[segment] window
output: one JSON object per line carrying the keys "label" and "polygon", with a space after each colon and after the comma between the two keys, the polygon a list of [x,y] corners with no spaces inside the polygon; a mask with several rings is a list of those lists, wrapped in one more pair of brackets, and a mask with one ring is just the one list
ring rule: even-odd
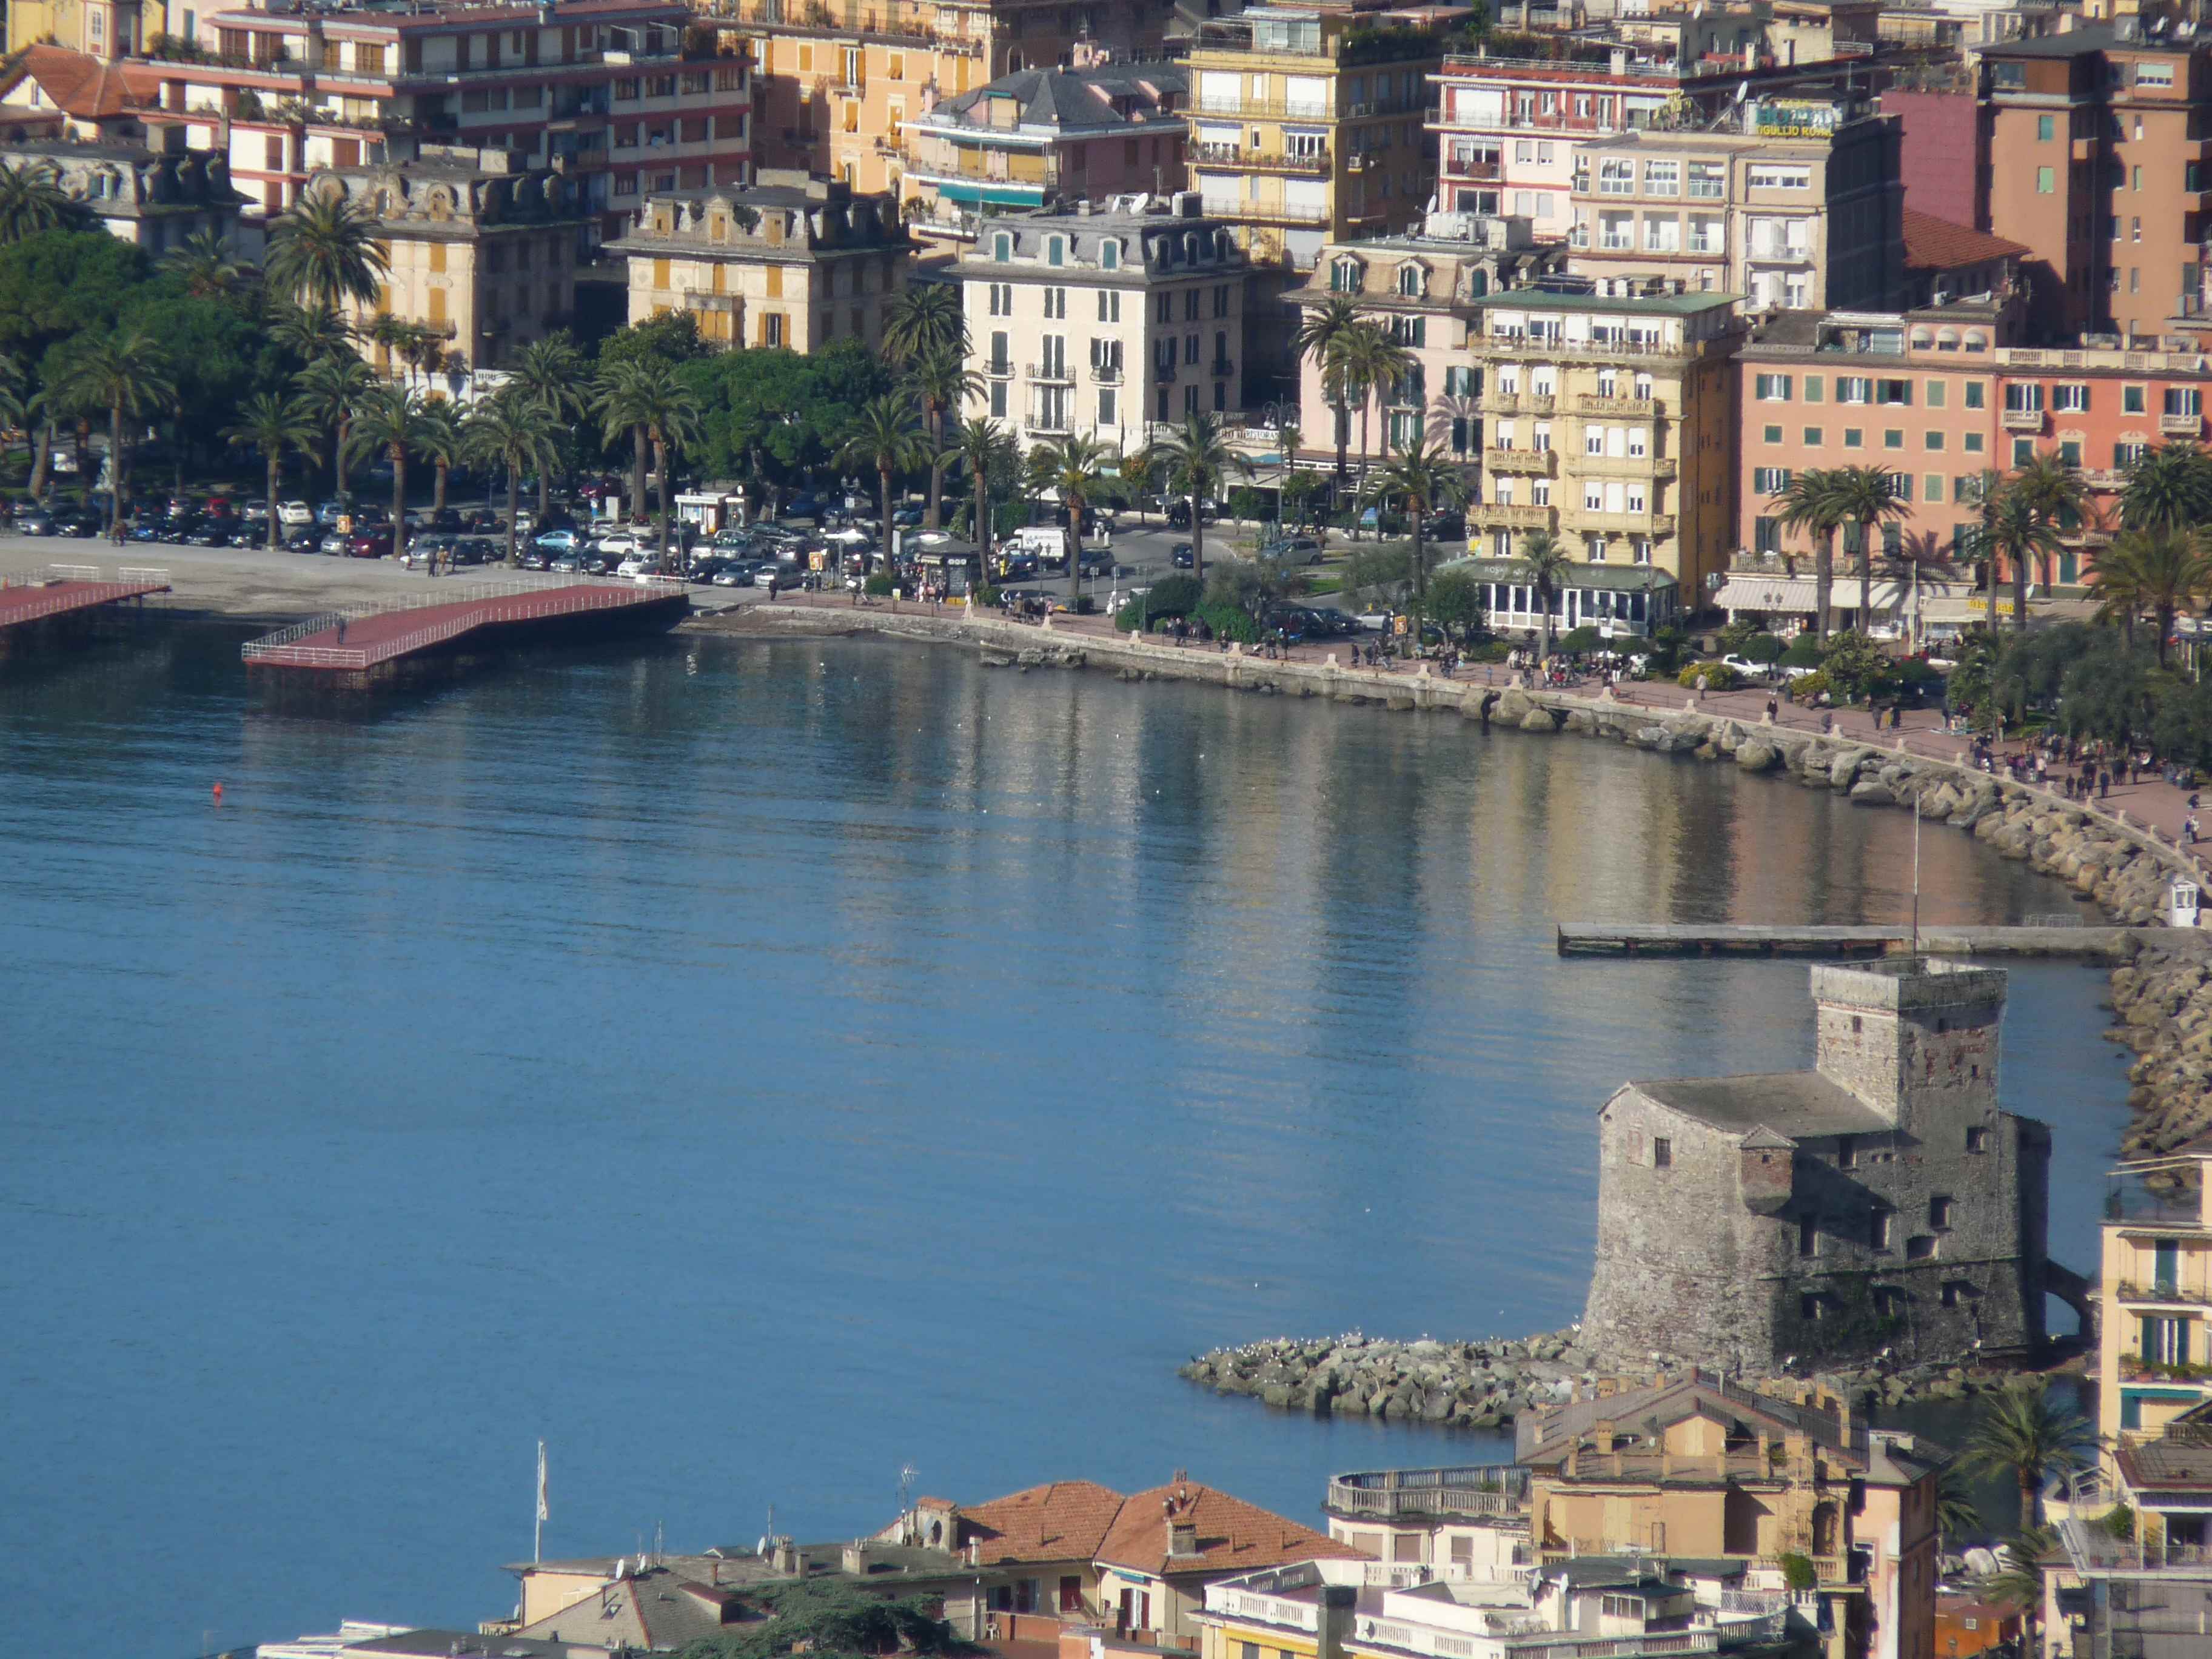
{"label": "window", "polygon": [[1116,392],[1111,387],[1101,387],[1097,392],[1097,425],[1110,427],[1117,424]]}
{"label": "window", "polygon": [[1121,245],[1118,240],[1108,240],[1102,244],[1099,250],[1099,264],[1103,270],[1117,270],[1121,265]]}
{"label": "window", "polygon": [[1804,427],[1802,430],[1802,443],[1808,447],[1820,447],[1824,441],[1824,429],[1819,427]]}
{"label": "window", "polygon": [[2012,383],[2005,387],[2004,408],[2008,413],[2040,413],[2044,408],[2044,389],[2039,384]]}
{"label": "window", "polygon": [[2163,394],[2163,413],[2168,416],[2196,416],[2201,414],[2201,391],[2193,387],[2166,388]]}
{"label": "window", "polygon": [[2054,137],[2054,118],[2047,114],[2037,116],[2037,141],[2041,142],[2051,142]]}
{"label": "window", "polygon": [[1938,473],[1923,474],[1923,499],[1931,504],[1940,503],[1943,497],[1944,485],[1944,476]]}
{"label": "window", "polygon": [[1929,430],[1923,434],[1923,445],[1925,449],[1932,453],[1939,453],[1944,450],[1946,444],[1946,434],[1939,430]]}
{"label": "window", "polygon": [[1969,410],[1982,410],[1985,405],[1985,382],[1967,382],[1964,387],[1964,407]]}
{"label": "window", "polygon": [[1791,398],[1792,377],[1783,374],[1759,374],[1754,379],[1755,398],[1761,401],[1787,401]]}
{"label": "window", "polygon": [[1818,1254],[1818,1231],[1817,1218],[1809,1216],[1801,1218],[1799,1224],[1798,1255],[1802,1257],[1813,1257]]}
{"label": "window", "polygon": [[2087,412],[2090,406],[2090,388],[2086,383],[2060,383],[2051,386],[2051,408],[2057,412]]}
{"label": "window", "polygon": [[2014,441],[2012,465],[2017,468],[2029,465],[2034,461],[2036,447],[2032,439],[2020,438]]}
{"label": "window", "polygon": [[1907,1260],[1919,1261],[1934,1259],[1937,1253],[1937,1241],[1933,1236],[1917,1235],[1908,1238],[1906,1248]]}
{"label": "window", "polygon": [[988,314],[994,317],[1012,315],[1012,283],[992,283],[988,285]]}
{"label": "window", "polygon": [[2055,193],[2055,168],[2046,166],[2038,167],[2036,171],[2036,193],[2048,194]]}
{"label": "window", "polygon": [[1763,441],[1771,444],[1780,444],[1783,441],[1784,428],[1778,424],[1770,424],[1763,428]]}
{"label": "window", "polygon": [[989,361],[990,372],[1004,375],[1010,368],[1010,334],[1005,331],[994,331],[991,335],[991,349]]}
{"label": "window", "polygon": [[1862,428],[1844,428],[1842,433],[1842,444],[1845,449],[1858,449],[1863,447],[1863,433]]}
{"label": "window", "polygon": [[2146,388],[2140,385],[2129,385],[2122,387],[2123,413],[2140,416],[2146,412]]}
{"label": "window", "polygon": [[1838,1136],[1836,1153],[1837,1167],[1840,1169],[1850,1169],[1856,1167],[1857,1160],[1856,1140],[1853,1136]]}
{"label": "window", "polygon": [[2148,445],[2142,441],[2118,441],[2113,445],[2113,465],[2116,469],[2124,469],[2133,465],[2146,451]]}
{"label": "window", "polygon": [[1599,172],[1599,194],[1632,195],[1634,189],[1634,162],[1631,158],[1601,158]]}
{"label": "window", "polygon": [[1646,161],[1644,167],[1644,191],[1647,195],[1674,196],[1680,192],[1680,164],[1675,160]]}
{"label": "window", "polygon": [[1695,199],[1720,200],[1725,198],[1725,167],[1721,163],[1691,161],[1687,169],[1687,195]]}
{"label": "window", "polygon": [[1949,1230],[1951,1224],[1953,1200],[1948,1195],[1936,1195],[1930,1198],[1929,1206],[1929,1224],[1931,1230],[1939,1231]]}
{"label": "window", "polygon": [[1929,380],[1924,383],[1924,403],[1926,407],[1932,409],[1945,408],[1948,399],[1948,384],[1942,380]]}
{"label": "window", "polygon": [[2190,1321],[2179,1316],[2152,1316],[2142,1318],[2141,1358],[2147,1363],[2165,1365],[2182,1365],[2191,1363]]}
{"label": "window", "polygon": [[1901,406],[1910,406],[1912,402],[1912,383],[1909,380],[1895,379],[1881,379],[1875,381],[1875,401],[1881,404]]}
{"label": "window", "polygon": [[1753,469],[1753,480],[1754,493],[1764,495],[1778,495],[1790,488],[1790,474],[1787,469],[1767,467]]}
{"label": "window", "polygon": [[1826,1298],[1819,1293],[1808,1293],[1801,1296],[1801,1318],[1808,1322],[1819,1322],[1825,1316],[1826,1306]]}
{"label": "window", "polygon": [[1872,401],[1874,383],[1870,378],[1856,376],[1838,376],[1836,384],[1837,401],[1840,404],[1867,404]]}
{"label": "window", "polygon": [[1652,1141],[1653,1167],[1662,1169],[1671,1168],[1671,1139],[1662,1137],[1654,1137]]}
{"label": "window", "polygon": [[1014,239],[1010,234],[1000,233],[994,236],[994,260],[1001,263],[1011,262],[1013,257]]}
{"label": "window", "polygon": [[1885,428],[1883,435],[1883,447],[1891,450],[1899,450],[1904,447],[1905,433],[1899,428]]}
{"label": "window", "polygon": [[2139,62],[2135,66],[2135,84],[2139,87],[2170,88],[2173,83],[2172,65],[2169,63]]}
{"label": "window", "polygon": [[1047,265],[1056,267],[1062,265],[1065,261],[1066,243],[1064,237],[1054,235],[1046,239]]}
{"label": "window", "polygon": [[1810,403],[1820,403],[1826,399],[1826,380],[1824,375],[1808,374],[1804,376],[1802,390],[1804,401]]}
{"label": "window", "polygon": [[1985,452],[1985,434],[1979,432],[1969,432],[1962,434],[1962,447],[1965,453],[1971,454],[1979,454]]}
{"label": "window", "polygon": [[1097,297],[1097,320],[1101,322],[1118,323],[1121,317],[1121,295],[1117,290],[1098,290]]}
{"label": "window", "polygon": [[1775,189],[1807,190],[1811,186],[1811,167],[1806,165],[1753,165],[1748,168],[1747,184],[1751,189]]}

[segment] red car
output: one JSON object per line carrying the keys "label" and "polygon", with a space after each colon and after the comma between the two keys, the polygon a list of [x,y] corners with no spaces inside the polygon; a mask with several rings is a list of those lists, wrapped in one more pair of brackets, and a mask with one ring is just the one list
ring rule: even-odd
{"label": "red car", "polygon": [[365,531],[355,532],[346,547],[347,556],[357,558],[381,558],[392,550],[391,532],[387,529],[383,531]]}

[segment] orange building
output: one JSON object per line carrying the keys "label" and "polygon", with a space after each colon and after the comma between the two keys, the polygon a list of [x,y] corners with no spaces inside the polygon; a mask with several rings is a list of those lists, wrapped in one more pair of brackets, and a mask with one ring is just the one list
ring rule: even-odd
{"label": "orange building", "polygon": [[2016,1650],[2023,1624],[2019,1609],[1990,1602],[1969,1593],[1938,1589],[1935,1617],[1935,1652],[1937,1659],[1966,1659],[2004,1647],[2008,1651]]}

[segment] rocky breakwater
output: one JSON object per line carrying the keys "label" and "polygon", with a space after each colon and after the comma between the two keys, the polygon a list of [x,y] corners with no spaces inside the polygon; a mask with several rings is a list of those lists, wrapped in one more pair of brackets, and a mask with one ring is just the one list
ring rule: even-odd
{"label": "rocky breakwater", "polygon": [[1576,1345],[1572,1330],[1514,1340],[1399,1342],[1353,1335],[1317,1340],[1277,1339],[1209,1352],[1181,1367],[1178,1375],[1222,1394],[1250,1396],[1282,1409],[1418,1421],[1448,1426],[1491,1429],[1510,1422],[1523,1407],[1567,1399],[1575,1380],[1587,1375],[1594,1357]]}
{"label": "rocky breakwater", "polygon": [[2122,1139],[2123,1152],[2130,1157],[2158,1157],[2212,1130],[2212,954],[2177,932],[2175,945],[2146,945],[2112,975],[2112,1004],[2118,1023],[2107,1036],[2133,1050],[2137,1056],[2129,1073],[2135,1121]]}

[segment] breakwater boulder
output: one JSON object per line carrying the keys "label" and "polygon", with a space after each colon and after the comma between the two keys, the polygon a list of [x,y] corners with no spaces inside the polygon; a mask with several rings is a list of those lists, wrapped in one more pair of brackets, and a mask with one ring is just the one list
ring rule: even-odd
{"label": "breakwater boulder", "polygon": [[2123,1152],[2132,1158],[2160,1156],[2212,1128],[2212,957],[2193,943],[2171,947],[2145,946],[2111,976],[2112,1004],[2118,1023],[2108,1035],[2136,1054],[2129,1073],[2135,1120],[2122,1139]]}
{"label": "breakwater boulder", "polygon": [[1323,1339],[1276,1339],[1208,1352],[1180,1367],[1179,1375],[1224,1394],[1251,1396],[1281,1408],[1320,1413],[1415,1420],[1446,1426],[1493,1428],[1510,1422],[1528,1405],[1563,1401],[1594,1359],[1569,1329],[1519,1340],[1394,1341],[1354,1334]]}

